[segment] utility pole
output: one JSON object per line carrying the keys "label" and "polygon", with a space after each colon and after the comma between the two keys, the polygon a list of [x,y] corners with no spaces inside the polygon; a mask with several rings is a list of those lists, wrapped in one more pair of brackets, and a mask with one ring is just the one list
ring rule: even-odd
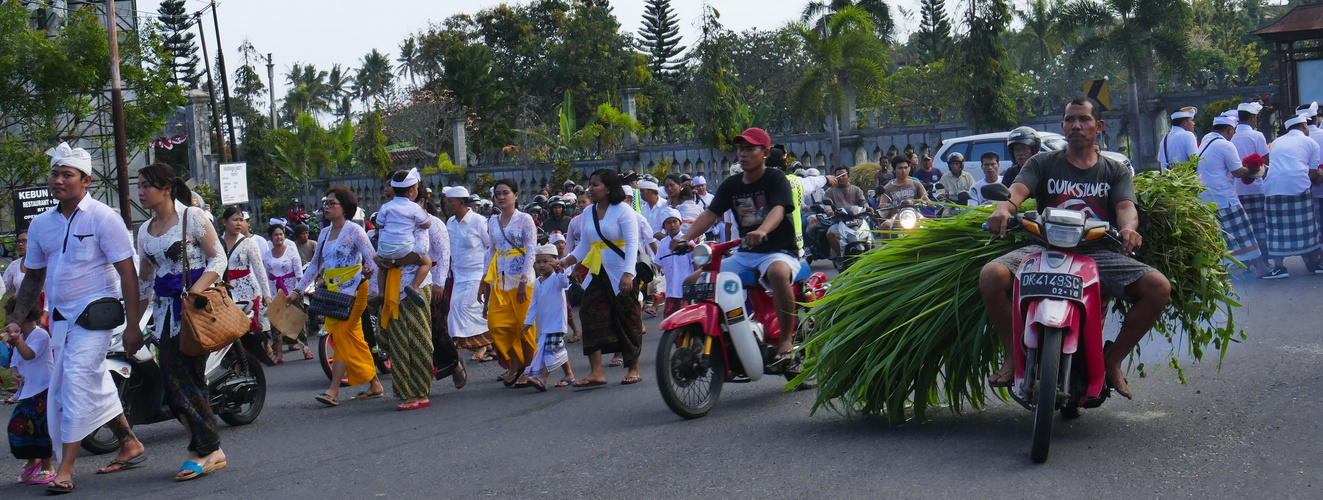
{"label": "utility pole", "polygon": [[219,30],[218,17],[215,0],[211,0],[210,6],[217,40],[218,62],[218,68],[222,85],[229,135],[230,143],[235,149],[235,157],[239,156],[238,146],[235,135],[231,102],[222,43],[220,37]]}
{"label": "utility pole", "polygon": [[275,131],[277,122],[276,111],[276,105],[274,83],[274,67],[272,54],[268,53],[266,58],[267,62],[268,75],[270,98],[270,129]]}
{"label": "utility pole", "polygon": [[127,145],[120,71],[119,66],[119,51],[117,37],[117,20],[115,8],[115,0],[106,0],[107,10],[111,76],[112,118],[120,210],[123,219],[126,227],[132,228],[132,207],[129,200],[129,187]]}
{"label": "utility pole", "polygon": [[[221,126],[219,115],[214,82],[212,78],[211,64],[205,40],[201,18],[202,10],[194,14],[195,19],[195,23],[198,27],[207,75],[207,80],[213,126],[216,133],[220,159],[222,163],[228,162],[227,148],[223,130]],[[208,181],[210,178],[210,172],[208,172]]]}

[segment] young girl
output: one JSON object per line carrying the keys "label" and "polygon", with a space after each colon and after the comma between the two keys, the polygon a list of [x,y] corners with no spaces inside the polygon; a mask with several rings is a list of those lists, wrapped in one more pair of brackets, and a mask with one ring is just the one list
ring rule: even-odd
{"label": "young girl", "polygon": [[559,252],[555,246],[549,244],[538,247],[534,267],[537,277],[534,284],[532,301],[524,322],[524,331],[527,336],[535,326],[538,333],[537,350],[524,374],[529,384],[540,391],[547,391],[546,381],[551,371],[558,367],[563,367],[565,376],[555,387],[564,387],[576,382],[568,360],[568,354],[564,346],[563,337],[566,328],[567,304],[565,290],[569,288],[570,282],[566,274],[555,269]]}
{"label": "young girl", "polygon": [[663,229],[667,235],[658,246],[664,254],[659,260],[666,284],[663,317],[668,316],[678,311],[686,305],[683,299],[683,285],[685,280],[693,271],[692,257],[690,253],[678,254],[668,253],[673,239],[680,237],[682,223],[682,216],[677,209],[671,208],[668,213],[664,215]]}
{"label": "young girl", "polygon": [[[13,364],[23,379],[16,395],[18,403],[8,424],[8,435],[11,451],[15,457],[26,462],[16,482],[37,485],[50,483],[56,477],[51,458],[53,454],[52,442],[48,432],[46,409],[47,391],[53,368],[49,333],[36,325],[41,315],[41,310],[34,307],[20,325],[21,334],[9,335],[0,333],[5,343],[14,349]],[[16,298],[11,298],[4,303],[5,314],[12,317],[16,304]]]}

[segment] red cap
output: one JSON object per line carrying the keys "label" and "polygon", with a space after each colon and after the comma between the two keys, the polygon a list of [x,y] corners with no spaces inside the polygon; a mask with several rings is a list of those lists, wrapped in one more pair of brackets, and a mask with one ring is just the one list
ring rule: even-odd
{"label": "red cap", "polygon": [[745,130],[742,134],[732,139],[732,144],[738,144],[742,141],[752,145],[759,145],[769,149],[771,148],[771,140],[769,135],[761,128],[750,128]]}

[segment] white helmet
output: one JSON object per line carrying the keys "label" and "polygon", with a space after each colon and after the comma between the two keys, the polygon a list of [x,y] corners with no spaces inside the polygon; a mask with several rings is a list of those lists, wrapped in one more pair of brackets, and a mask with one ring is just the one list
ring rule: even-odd
{"label": "white helmet", "polygon": [[807,175],[810,176],[818,176],[822,175],[818,169],[814,168],[811,168],[807,170]]}

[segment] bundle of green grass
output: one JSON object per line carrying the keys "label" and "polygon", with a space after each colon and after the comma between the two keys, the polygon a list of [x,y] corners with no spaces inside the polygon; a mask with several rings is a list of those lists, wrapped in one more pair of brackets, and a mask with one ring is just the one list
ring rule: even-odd
{"label": "bundle of green grass", "polygon": [[[825,407],[846,414],[883,414],[896,426],[911,417],[922,422],[930,405],[945,406],[957,415],[967,408],[981,409],[986,402],[987,377],[1002,361],[1002,348],[985,313],[977,286],[980,269],[988,262],[1028,242],[1023,233],[994,241],[982,228],[992,208],[974,208],[950,218],[925,220],[923,228],[871,251],[835,279],[828,295],[814,304],[811,314],[815,328],[805,345],[808,355],[801,378],[818,377],[819,385],[813,412]],[[1225,263],[1232,261],[1215,218],[1215,208],[1198,197],[1203,188],[1191,164],[1135,177],[1143,245],[1135,257],[1161,271],[1172,283],[1171,302],[1151,334],[1164,338],[1171,347],[1169,366],[1185,381],[1178,357],[1184,352],[1198,361],[1210,345],[1219,352],[1219,361],[1233,338],[1245,338],[1234,322],[1235,295]],[[1124,313],[1128,303],[1113,300],[1113,310]],[[1151,367],[1137,365],[1142,377]]]}

